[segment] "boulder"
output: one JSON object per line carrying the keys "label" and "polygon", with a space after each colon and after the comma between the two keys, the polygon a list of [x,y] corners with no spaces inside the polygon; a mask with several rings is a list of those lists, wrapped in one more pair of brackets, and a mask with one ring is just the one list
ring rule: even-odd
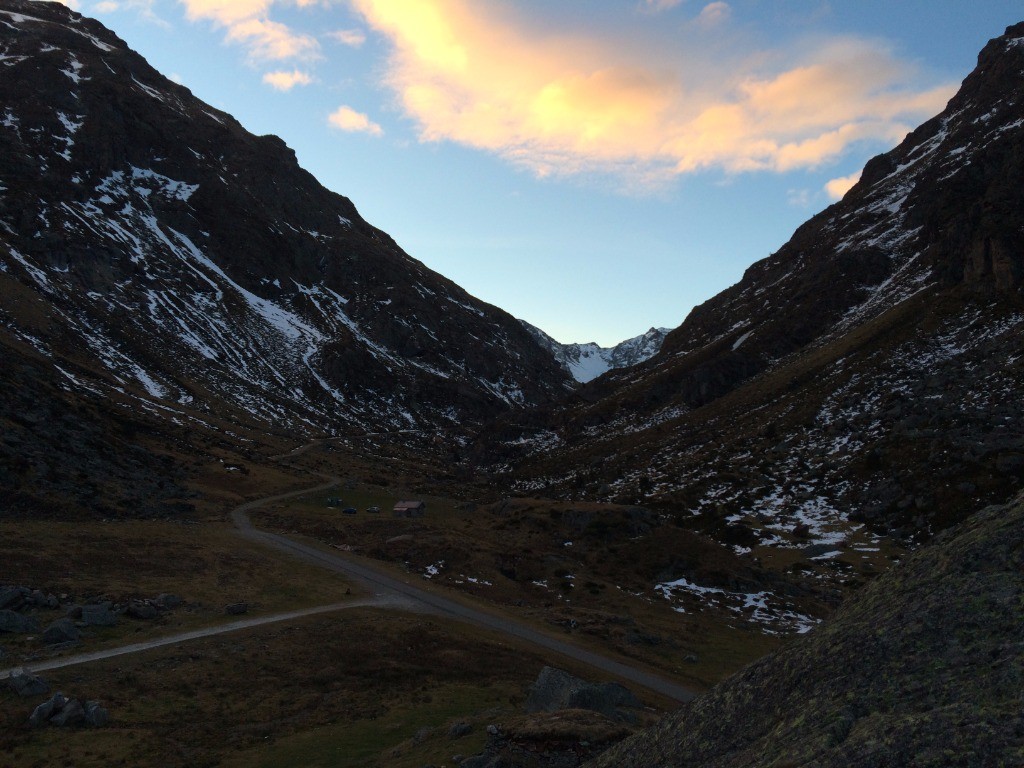
{"label": "boulder", "polygon": [[15,586],[2,586],[0,589],[0,610],[11,609],[19,607],[24,601],[24,594],[28,591],[24,588]]}
{"label": "boulder", "polygon": [[454,724],[449,728],[448,735],[450,739],[454,740],[462,737],[468,734],[472,731],[472,727],[469,723],[463,722],[459,722]]}
{"label": "boulder", "polygon": [[66,699],[61,692],[56,692],[49,700],[39,705],[34,709],[29,718],[29,725],[32,727],[40,727],[46,724],[52,717],[63,709],[66,703]]}
{"label": "boulder", "polygon": [[172,610],[180,606],[183,602],[182,597],[172,594],[163,593],[158,595],[154,602],[157,607],[163,610]]}
{"label": "boulder", "polygon": [[78,641],[81,637],[81,633],[70,618],[61,618],[49,625],[43,633],[42,638],[44,644],[51,645]]}
{"label": "boulder", "polygon": [[112,606],[109,602],[99,604],[81,606],[78,611],[80,620],[85,624],[89,626],[113,626],[117,624],[117,615],[111,610]]}
{"label": "boulder", "polygon": [[226,614],[231,615],[242,615],[247,613],[249,608],[249,604],[244,602],[230,604],[225,607]]}
{"label": "boulder", "polygon": [[16,694],[23,697],[44,695],[50,691],[49,685],[43,679],[24,670],[17,670],[9,677],[8,682],[9,686],[14,690]]}
{"label": "boulder", "polygon": [[74,698],[67,701],[61,710],[50,718],[50,724],[58,727],[62,727],[76,725],[84,723],[86,719],[86,715],[85,708],[78,699]]}
{"label": "boulder", "polygon": [[133,618],[141,620],[150,620],[156,618],[159,612],[156,607],[140,600],[133,600],[129,602],[127,610],[127,615]]}
{"label": "boulder", "polygon": [[85,722],[89,725],[95,727],[104,727],[109,721],[109,711],[105,708],[101,706],[100,702],[94,700],[86,702],[85,707]]}
{"label": "boulder", "polygon": [[40,623],[33,617],[23,615],[10,610],[0,610],[0,632],[21,633],[27,633],[38,632],[40,629]]}
{"label": "boulder", "polygon": [[642,705],[628,689],[618,683],[589,683],[562,670],[545,666],[531,688],[525,707],[526,712],[552,712],[565,709],[583,709],[598,712],[615,721],[630,721],[636,718],[633,714],[622,709],[637,709]]}

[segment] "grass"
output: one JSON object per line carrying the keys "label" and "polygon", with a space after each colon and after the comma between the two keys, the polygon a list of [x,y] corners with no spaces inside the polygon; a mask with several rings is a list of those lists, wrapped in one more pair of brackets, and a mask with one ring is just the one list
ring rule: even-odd
{"label": "grass", "polygon": [[[525,691],[545,662],[536,654],[510,646],[472,628],[445,625],[433,619],[357,609],[202,640],[48,673],[50,684],[67,695],[100,700],[111,710],[111,726],[97,730],[29,730],[24,723],[36,701],[19,699],[6,689],[0,692],[0,768],[63,764],[82,766],[307,765],[404,766],[446,759],[456,751],[471,755],[487,722],[481,711],[500,717],[517,711]],[[445,725],[453,719],[474,719],[476,735],[450,743]],[[424,727],[438,729],[431,738],[415,743],[414,736]]]}
{"label": "grass", "polygon": [[[342,601],[352,588],[337,574],[281,556],[239,537],[227,524],[216,522],[185,524],[162,521],[72,522],[0,522],[0,584],[16,584],[42,589],[45,593],[68,594],[78,601],[101,597],[120,602],[133,598],[153,598],[162,593],[178,594],[186,604],[152,621],[136,621],[123,616],[116,628],[90,627],[82,645],[73,650],[92,650],[233,620],[238,617],[225,616],[224,605],[247,601],[253,615]],[[36,638],[8,635],[2,641],[15,663],[19,656],[43,650]],[[43,626],[64,615],[64,609],[39,611],[37,616]]]}

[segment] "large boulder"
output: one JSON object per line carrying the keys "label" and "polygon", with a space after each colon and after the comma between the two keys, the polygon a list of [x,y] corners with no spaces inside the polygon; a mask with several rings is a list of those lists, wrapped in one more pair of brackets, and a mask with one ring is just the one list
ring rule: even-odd
{"label": "large boulder", "polygon": [[67,701],[61,709],[49,719],[49,724],[60,727],[76,725],[85,723],[86,719],[86,712],[84,706],[76,697]]}
{"label": "large boulder", "polygon": [[559,669],[545,666],[531,688],[525,707],[527,713],[542,712],[551,712],[568,709],[582,709],[598,712],[613,720],[622,721],[631,721],[636,718],[634,714],[624,710],[641,708],[641,704],[628,689],[618,683],[590,683]]}
{"label": "large boulder", "polygon": [[98,604],[82,606],[77,612],[81,621],[88,626],[113,626],[117,624],[117,615],[111,610],[112,604],[108,602]]}
{"label": "large boulder", "polygon": [[102,707],[98,701],[92,700],[85,703],[85,722],[89,725],[95,727],[104,727],[109,721],[109,712],[106,708]]}
{"label": "large boulder", "polygon": [[13,609],[20,607],[28,590],[24,587],[10,586],[2,586],[0,589],[0,610]]}
{"label": "large boulder", "polygon": [[30,616],[25,616],[12,610],[0,610],[0,632],[20,633],[25,634],[40,631],[40,626],[38,620]]}
{"label": "large boulder", "polygon": [[29,718],[29,725],[32,727],[40,727],[46,724],[54,715],[62,710],[66,704],[66,700],[61,692],[56,692],[49,700],[40,704],[34,709]]}
{"label": "large boulder", "polygon": [[23,670],[17,670],[8,678],[8,684],[14,690],[16,694],[23,697],[36,696],[42,695],[48,693],[50,689],[48,684],[41,678]]}
{"label": "large boulder", "polygon": [[157,608],[147,602],[139,600],[131,600],[127,609],[127,615],[133,618],[141,620],[149,620],[154,619],[158,616],[158,612]]}
{"label": "large boulder", "polygon": [[43,644],[50,645],[55,645],[65,643],[78,641],[81,637],[81,633],[71,619],[63,618],[55,621],[47,627],[42,636]]}

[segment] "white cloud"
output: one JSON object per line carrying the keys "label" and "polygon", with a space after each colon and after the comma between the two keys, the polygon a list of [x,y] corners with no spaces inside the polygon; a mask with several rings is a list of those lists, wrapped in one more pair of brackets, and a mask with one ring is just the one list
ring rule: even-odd
{"label": "white cloud", "polygon": [[725,22],[731,17],[732,11],[731,7],[725,2],[718,1],[706,4],[695,20],[698,25],[706,28],[716,26]]}
{"label": "white cloud", "polygon": [[669,10],[681,4],[684,0],[643,0],[643,8],[650,12],[656,13]]}
{"label": "white cloud", "polygon": [[[227,29],[227,41],[244,44],[254,61],[277,61],[289,59],[297,59],[309,61],[320,58],[319,44],[315,38],[307,34],[296,32],[285,24],[269,19],[269,12],[274,0],[178,0],[185,5],[188,18],[193,21],[207,20]],[[310,5],[309,0],[299,0],[299,6]]]}
{"label": "white cloud", "polygon": [[380,125],[371,121],[367,115],[359,112],[348,106],[343,105],[330,115],[328,119],[331,125],[346,132],[364,132],[378,137],[384,133]]}
{"label": "white cloud", "polygon": [[366,36],[365,32],[359,29],[346,29],[327,33],[328,37],[344,45],[356,48],[360,47],[366,42]]}
{"label": "white cloud", "polygon": [[787,192],[787,201],[789,205],[799,208],[806,208],[810,206],[812,199],[810,191],[806,189],[789,189]]}
{"label": "white cloud", "polygon": [[450,141],[492,152],[541,176],[595,171],[614,173],[645,184],[713,167],[729,173],[813,168],[835,160],[857,141],[896,142],[914,122],[940,111],[954,89],[952,83],[920,91],[909,86],[914,70],[876,42],[844,37],[779,51],[738,51],[709,65],[696,48],[627,50],[616,41],[552,35],[506,8],[467,0],[351,0],[370,27],[392,41],[385,80],[406,113],[418,123],[420,141]]}
{"label": "white cloud", "polygon": [[296,69],[291,71],[275,71],[269,72],[263,75],[263,82],[278,90],[287,91],[298,85],[307,85],[311,83],[312,79],[310,75],[302,71]]}
{"label": "white cloud", "polygon": [[830,180],[826,184],[824,188],[829,197],[834,200],[840,200],[859,180],[861,175],[861,171],[857,171],[851,175]]}

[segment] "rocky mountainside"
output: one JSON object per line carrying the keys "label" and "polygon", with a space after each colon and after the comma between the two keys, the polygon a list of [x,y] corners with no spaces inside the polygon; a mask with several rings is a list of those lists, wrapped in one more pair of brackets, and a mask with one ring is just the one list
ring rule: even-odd
{"label": "rocky mountainside", "polygon": [[912,132],[897,148],[868,162],[861,179],[843,200],[806,222],[780,251],[748,268],[741,282],[695,309],[652,359],[632,368],[614,371],[578,389],[570,402],[501,421],[477,445],[482,467],[515,492],[642,504],[758,557],[761,547],[806,551],[856,564],[862,553],[877,549],[882,536],[911,542],[962,519],[965,510],[989,502],[1004,502],[1019,488],[1024,470],[1024,417],[1018,403],[1024,380],[1024,185],[1024,25],[1016,25],[983,48],[978,64],[944,112]]}
{"label": "rocky mountainside", "polygon": [[365,222],[349,200],[320,186],[278,137],[250,135],[239,123],[159,74],[106,28],[55,3],[0,0],[0,340],[9,354],[44,363],[60,387],[94,398],[129,398],[133,408],[182,424],[209,425],[216,419],[280,432],[325,433],[418,429],[459,431],[509,409],[551,401],[571,387],[571,379],[511,316],[476,299],[405,254],[386,234]]}
{"label": "rocky mountainside", "polygon": [[871,766],[1006,766],[1024,764],[1024,719],[1019,702],[1024,672],[1024,629],[1019,608],[1024,597],[1024,502],[1019,498],[1010,505],[985,509],[874,581],[819,629],[743,670],[653,728],[618,744],[591,764],[597,767],[698,766],[706,767],[803,766],[857,768]]}
{"label": "rocky mountainside", "polygon": [[610,370],[634,366],[651,358],[658,352],[671,328],[652,328],[643,334],[621,342],[613,347],[602,347],[594,342],[565,344],[558,342],[538,328],[524,321],[519,320],[541,346],[549,350],[559,364],[572,375],[575,380],[585,384]]}

